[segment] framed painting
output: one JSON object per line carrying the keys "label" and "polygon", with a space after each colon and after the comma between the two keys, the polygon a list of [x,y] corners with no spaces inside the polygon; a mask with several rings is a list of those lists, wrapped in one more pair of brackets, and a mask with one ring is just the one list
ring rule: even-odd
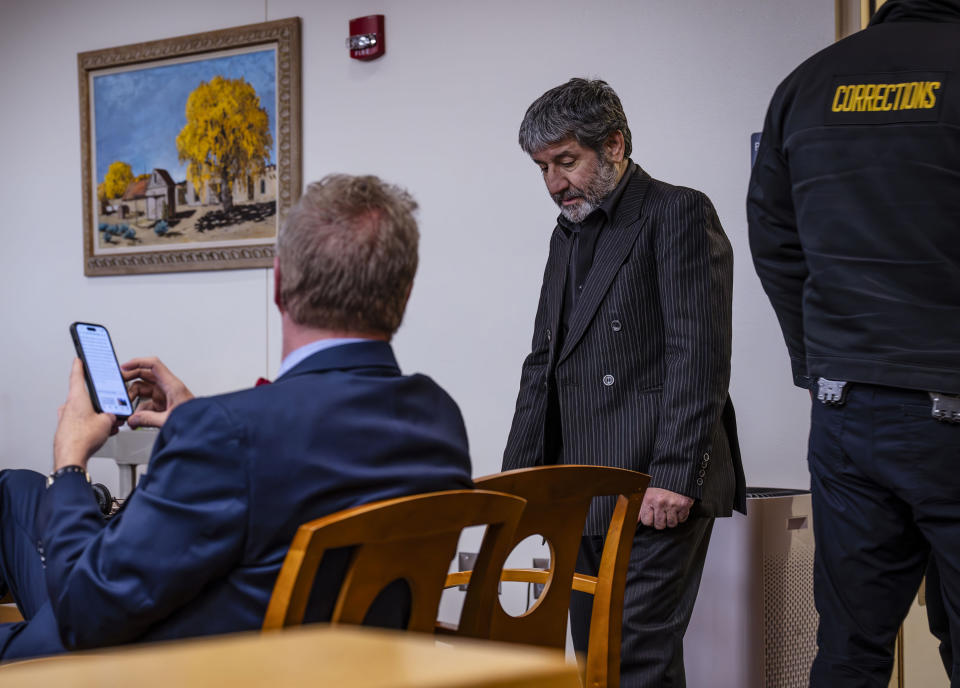
{"label": "framed painting", "polygon": [[277,230],[301,189],[300,20],[293,18],[78,54],[82,163],[84,272],[87,276],[264,267],[272,265]]}

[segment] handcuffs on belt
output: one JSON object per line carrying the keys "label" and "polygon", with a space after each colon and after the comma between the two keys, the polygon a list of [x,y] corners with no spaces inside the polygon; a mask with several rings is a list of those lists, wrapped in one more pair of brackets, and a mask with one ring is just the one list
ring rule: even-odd
{"label": "handcuffs on belt", "polygon": [[951,396],[929,391],[929,395],[932,401],[932,409],[931,414],[933,418],[939,421],[953,423],[960,423],[960,396]]}
{"label": "handcuffs on belt", "polygon": [[[932,402],[931,415],[936,421],[960,424],[960,396],[954,396],[936,392],[928,392]],[[817,381],[818,389],[816,398],[826,406],[839,406],[844,404],[848,385],[846,381],[831,380],[821,377]]]}

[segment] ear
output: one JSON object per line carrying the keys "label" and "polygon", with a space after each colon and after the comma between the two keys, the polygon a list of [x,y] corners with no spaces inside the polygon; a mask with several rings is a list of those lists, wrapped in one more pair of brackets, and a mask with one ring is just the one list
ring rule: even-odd
{"label": "ear", "polygon": [[615,163],[619,163],[623,161],[625,157],[625,143],[623,134],[620,130],[616,130],[608,136],[603,145],[603,149],[607,160]]}
{"label": "ear", "polygon": [[283,305],[281,291],[281,272],[280,268],[279,257],[275,255],[273,268],[274,270],[274,302],[281,314],[283,314],[285,309]]}

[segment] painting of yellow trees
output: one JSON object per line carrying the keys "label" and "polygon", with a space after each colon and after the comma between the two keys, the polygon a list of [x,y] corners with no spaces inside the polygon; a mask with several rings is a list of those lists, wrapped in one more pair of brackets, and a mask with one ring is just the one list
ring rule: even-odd
{"label": "painting of yellow trees", "polygon": [[194,188],[207,188],[212,182],[218,189],[218,201],[228,214],[234,207],[233,190],[234,182],[263,177],[270,162],[272,140],[269,117],[266,109],[260,106],[260,100],[254,87],[242,78],[232,79],[216,76],[209,83],[203,82],[189,94],[186,105],[186,124],[177,137],[176,141],[180,162],[187,162],[187,178]]}
{"label": "painting of yellow trees", "polygon": [[[81,101],[86,94],[85,171],[89,176],[89,225],[85,239],[87,275],[261,266],[270,264],[279,221],[299,190],[299,150],[292,160],[289,151],[292,138],[299,144],[299,113],[291,117],[290,91],[295,90],[299,107],[299,60],[295,79],[290,78],[292,44],[287,40],[181,56],[174,44],[170,58],[89,71],[81,76]],[[284,23],[297,30],[296,52],[299,59],[299,23],[283,20],[199,36],[212,36]],[[284,143],[285,160],[278,158],[278,143]]]}

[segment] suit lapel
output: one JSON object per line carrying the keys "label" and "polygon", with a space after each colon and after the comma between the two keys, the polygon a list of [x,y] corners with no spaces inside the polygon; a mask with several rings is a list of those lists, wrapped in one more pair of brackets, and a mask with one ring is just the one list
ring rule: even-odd
{"label": "suit lapel", "polygon": [[549,348],[551,361],[556,358],[557,353],[555,346],[560,325],[561,314],[572,244],[558,225],[554,232],[549,253],[552,262],[549,273],[547,286],[548,292],[546,302],[548,310],[547,315],[547,325],[551,334]]}
{"label": "suit lapel", "polygon": [[[570,354],[584,334],[620,268],[628,256],[646,221],[646,217],[640,214],[650,178],[639,166],[622,196],[611,224],[600,233],[595,251],[595,257],[583,290],[571,314],[569,329],[556,362],[561,363]],[[569,246],[566,253],[569,260]]]}

